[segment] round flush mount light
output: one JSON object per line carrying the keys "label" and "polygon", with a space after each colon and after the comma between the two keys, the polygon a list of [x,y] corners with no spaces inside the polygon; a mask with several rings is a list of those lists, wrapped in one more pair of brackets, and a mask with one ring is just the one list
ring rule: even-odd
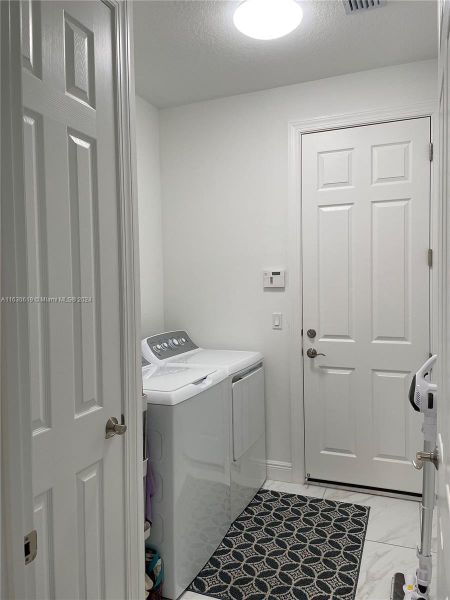
{"label": "round flush mount light", "polygon": [[235,11],[233,20],[237,29],[244,34],[252,38],[260,40],[270,40],[279,38],[288,34],[298,27],[302,20],[303,16],[303,12],[299,4],[294,0],[244,0]]}

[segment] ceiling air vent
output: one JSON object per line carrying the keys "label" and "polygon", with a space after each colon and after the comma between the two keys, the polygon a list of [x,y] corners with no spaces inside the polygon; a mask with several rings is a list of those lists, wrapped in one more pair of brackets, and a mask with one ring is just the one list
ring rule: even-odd
{"label": "ceiling air vent", "polygon": [[381,7],[386,4],[386,0],[342,0],[345,10],[347,14],[357,13],[365,11],[369,9],[377,8]]}

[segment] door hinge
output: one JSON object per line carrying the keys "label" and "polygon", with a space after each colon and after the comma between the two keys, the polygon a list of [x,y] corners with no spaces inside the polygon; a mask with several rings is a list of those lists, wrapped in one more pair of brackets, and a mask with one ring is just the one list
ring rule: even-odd
{"label": "door hinge", "polygon": [[30,533],[25,536],[24,541],[24,545],[25,565],[27,565],[34,561],[37,555],[37,531],[33,529]]}
{"label": "door hinge", "polygon": [[434,153],[434,147],[432,142],[430,142],[429,145],[429,159],[431,163],[433,161]]}
{"label": "door hinge", "polygon": [[431,248],[427,250],[429,251],[428,252],[427,256],[428,264],[429,268],[432,268],[433,264],[433,251]]}

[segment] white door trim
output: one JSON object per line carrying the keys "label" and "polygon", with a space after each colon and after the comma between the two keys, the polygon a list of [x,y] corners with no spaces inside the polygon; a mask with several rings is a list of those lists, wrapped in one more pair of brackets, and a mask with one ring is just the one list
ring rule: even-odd
{"label": "white door trim", "polygon": [[125,495],[126,515],[127,597],[131,599],[145,598],[144,508],[143,502],[142,451],[142,382],[140,344],[140,288],[136,161],[135,150],[135,99],[133,41],[132,35],[132,3],[127,0],[102,0],[112,8],[118,53],[116,59],[119,180],[118,184],[121,212],[119,216],[122,251],[121,277],[124,291],[122,310],[122,331],[124,416],[128,427],[125,448]]}
{"label": "white door trim", "polygon": [[[140,327],[139,263],[136,182],[134,139],[134,89],[131,3],[126,0],[103,0],[111,9],[116,39],[116,111],[118,131],[118,184],[120,208],[119,218],[122,255],[121,276],[125,292],[121,306],[123,369],[123,391],[124,413],[128,429],[126,437],[125,468],[127,587],[127,599],[144,599],[144,525],[142,463],[142,419],[140,354],[138,342]],[[2,523],[9,523],[9,528],[2,531],[2,548],[8,548],[8,570],[11,577],[6,580],[7,589],[0,589],[4,597],[26,599],[26,570],[23,566],[23,535],[31,529],[32,517],[31,476],[31,427],[29,397],[21,387],[23,380],[18,375],[22,364],[20,338],[13,324],[9,328],[9,338],[5,341],[6,325],[11,325],[11,312],[5,320],[6,305],[2,304],[1,322],[2,340],[2,368],[6,357],[4,351],[7,347],[11,362],[8,366],[8,380],[2,375],[2,403],[1,434],[2,444],[1,487],[3,495]],[[17,261],[23,259],[24,244],[15,243],[21,228],[21,209],[24,205],[24,186],[22,132],[21,49],[20,2],[1,2],[1,36],[2,82],[9,95],[2,97],[1,116],[2,133],[1,140],[2,176],[1,210],[2,242],[2,293],[26,296],[26,280],[14,281],[16,274],[26,273],[26,268],[4,274],[7,260],[4,250],[8,248],[4,233],[10,231],[9,254]],[[7,287],[3,284],[9,275],[12,279]],[[7,344],[16,341],[17,351]]]}
{"label": "white door trim", "polygon": [[[301,209],[302,198],[301,193],[301,139],[304,134],[348,127],[360,126],[419,117],[431,117],[431,141],[437,140],[437,100],[430,100],[405,106],[328,116],[299,121],[291,121],[288,125],[289,160],[288,165],[288,264],[290,276],[290,307],[291,317],[289,327],[291,434],[292,482],[302,483],[305,478],[304,449],[304,404],[303,399],[302,318],[303,309],[302,302]],[[432,163],[431,178],[430,247],[435,249],[430,287],[431,293],[430,305],[431,309],[431,348],[435,349],[437,345],[438,325],[437,320],[439,259],[437,250],[438,246],[438,207],[435,183],[437,179],[436,161]]]}
{"label": "white door trim", "polygon": [[142,384],[141,357],[139,339],[141,317],[139,277],[139,247],[137,201],[137,188],[135,142],[135,108],[132,3],[127,0],[107,0],[113,11],[118,52],[116,65],[117,81],[117,107],[119,158],[119,187],[121,214],[120,213],[122,252],[122,280],[125,292],[122,309],[122,336],[124,401],[125,421],[128,426],[125,449],[125,482],[126,488],[125,505],[126,509],[125,522],[126,531],[127,583],[128,598],[145,598],[144,511],[142,464]]}
{"label": "white door trim", "polygon": [[[24,535],[32,529],[33,517],[31,476],[31,410],[26,385],[26,375],[21,382],[21,364],[27,364],[28,346],[20,343],[27,326],[22,314],[14,304],[1,303],[1,435],[2,451],[1,480],[2,494],[2,548],[4,552],[4,569],[1,592],[8,598],[27,598],[34,585],[24,566]],[[26,248],[17,241],[23,239],[25,194],[24,185],[22,122],[21,47],[20,4],[11,0],[1,3],[1,60],[3,89],[8,93],[2,94],[1,104],[1,160],[1,282],[2,294],[6,296],[26,295]]]}

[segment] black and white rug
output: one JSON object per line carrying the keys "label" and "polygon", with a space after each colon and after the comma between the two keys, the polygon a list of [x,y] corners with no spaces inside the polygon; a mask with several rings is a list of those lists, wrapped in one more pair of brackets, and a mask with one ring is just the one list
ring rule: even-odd
{"label": "black and white rug", "polygon": [[369,507],[278,492],[270,490],[261,490],[246,509],[234,522],[219,547],[189,588],[193,592],[222,600],[353,600],[355,596],[369,513]]}

